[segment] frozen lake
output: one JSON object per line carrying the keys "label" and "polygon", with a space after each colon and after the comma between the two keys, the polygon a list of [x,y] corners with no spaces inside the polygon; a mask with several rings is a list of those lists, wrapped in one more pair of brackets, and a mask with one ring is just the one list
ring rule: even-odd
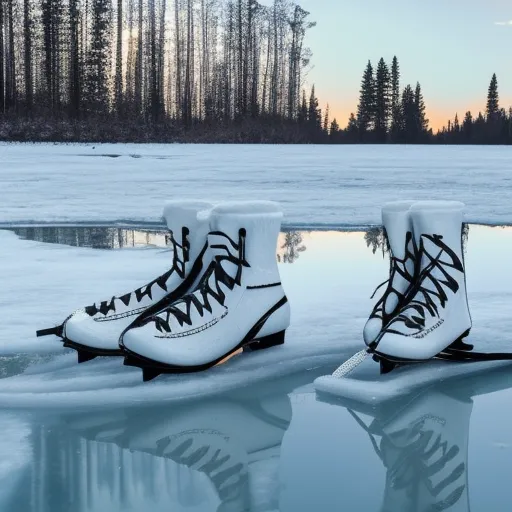
{"label": "frozen lake", "polygon": [[[474,323],[469,340],[479,351],[512,351],[511,289],[512,219],[512,147],[98,145],[0,144],[0,309],[0,512],[136,512],[143,511],[238,512],[423,511],[482,512],[510,509],[509,482],[512,471],[512,365],[498,367],[481,376],[424,389],[389,405],[373,409],[358,403],[328,402],[313,391],[314,378],[329,373],[361,347],[363,326],[372,306],[371,293],[387,277],[388,263],[378,226],[382,202],[399,199],[454,199],[466,202],[469,231],[466,255],[469,301]],[[136,288],[166,270],[171,259],[160,217],[164,200],[183,197],[222,200],[251,198],[279,200],[286,213],[277,249],[280,272],[293,311],[285,345],[253,354],[241,354],[206,372],[184,376],[162,376],[144,385],[138,369],[124,367],[117,358],[102,358],[77,366],[75,353],[64,349],[54,337],[36,339],[35,330],[60,323],[70,312],[93,301]]]}
{"label": "frozen lake", "polygon": [[353,227],[380,223],[380,206],[386,201],[401,199],[453,199],[467,202],[468,221],[489,224],[512,224],[512,147],[440,146],[299,146],[197,145],[106,145],[0,144],[0,223],[47,223],[64,222],[123,223],[132,222],[159,223],[163,201],[175,198],[200,198],[215,201],[251,198],[278,200],[286,210],[284,222],[287,227],[328,228]]}
{"label": "frozen lake", "polygon": [[[387,264],[379,228],[362,231],[289,231],[280,235],[277,251],[284,285],[293,306],[292,323],[285,346],[253,355],[241,355],[208,372],[187,376],[163,376],[143,385],[138,369],[124,367],[115,358],[93,361],[77,366],[75,354],[66,352],[56,340],[37,340],[34,329],[59,321],[69,311],[95,297],[144,281],[169,262],[164,231],[154,228],[30,227],[0,230],[4,320],[0,328],[0,376],[0,510],[21,512],[232,511],[326,512],[331,510],[402,511],[446,510],[453,512],[507,510],[509,506],[508,480],[512,470],[511,365],[474,378],[419,391],[395,403],[375,409],[356,403],[330,402],[315,394],[312,383],[317,376],[330,372],[361,345],[361,330],[371,305],[369,298],[376,284],[386,277]],[[470,339],[480,350],[510,350],[510,309],[512,228],[469,225],[467,245],[468,291],[474,326]]]}

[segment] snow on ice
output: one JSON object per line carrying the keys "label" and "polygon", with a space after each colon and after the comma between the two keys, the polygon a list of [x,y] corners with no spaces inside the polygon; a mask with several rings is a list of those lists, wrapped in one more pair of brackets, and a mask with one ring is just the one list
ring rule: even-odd
{"label": "snow on ice", "polygon": [[384,201],[402,199],[436,199],[459,200],[467,203],[468,219],[473,222],[493,224],[512,224],[511,177],[512,147],[396,146],[324,146],[194,145],[146,145],[112,144],[106,145],[0,144],[0,178],[2,197],[0,204],[0,223],[96,222],[159,222],[163,201],[174,198],[200,198],[214,201],[261,198],[280,201],[285,211],[285,226],[320,228],[380,224],[380,207]]}

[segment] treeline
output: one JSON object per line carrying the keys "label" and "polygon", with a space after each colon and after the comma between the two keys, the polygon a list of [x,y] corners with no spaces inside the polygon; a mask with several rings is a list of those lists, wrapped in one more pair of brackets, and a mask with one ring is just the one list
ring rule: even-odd
{"label": "treeline", "polygon": [[255,136],[258,130],[273,132],[276,125],[297,125],[305,72],[310,63],[311,53],[304,42],[307,31],[314,26],[307,11],[287,0],[275,0],[271,6],[263,6],[255,0],[0,0],[0,138],[9,137],[8,131],[32,131],[34,136],[49,131],[54,138],[85,138],[99,134],[99,138],[135,139],[155,136],[178,137],[194,129],[200,134],[219,133],[218,128],[229,131],[229,126],[238,126],[237,132]]}
{"label": "treeline", "polygon": [[507,111],[499,106],[498,80],[495,73],[493,74],[488,91],[486,107],[485,113],[480,112],[475,117],[469,110],[461,121],[456,113],[454,120],[449,120],[447,126],[440,130],[436,136],[436,142],[447,144],[512,144],[512,106]]}
{"label": "treeline", "polygon": [[329,137],[331,143],[427,143],[432,137],[432,132],[428,127],[425,103],[420,83],[416,83],[415,88],[408,84],[401,90],[400,79],[400,69],[398,60],[395,55],[390,66],[381,57],[375,70],[370,60],[367,65],[362,78],[359,103],[357,109],[357,114],[351,113],[346,129],[341,130],[335,118],[330,126]]}

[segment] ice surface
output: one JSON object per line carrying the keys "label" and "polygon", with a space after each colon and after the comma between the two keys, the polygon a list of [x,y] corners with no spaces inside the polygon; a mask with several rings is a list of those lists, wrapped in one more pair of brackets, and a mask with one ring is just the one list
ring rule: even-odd
{"label": "ice surface", "polygon": [[492,370],[503,368],[508,368],[512,373],[512,361],[504,361],[469,363],[455,363],[443,361],[428,362],[399,368],[386,375],[380,375],[379,366],[368,356],[364,362],[347,375],[343,377],[325,376],[317,378],[314,383],[315,388],[318,392],[360,402],[375,405],[407,395],[417,389],[425,389],[440,382],[463,377],[469,379]]}
{"label": "ice surface", "polygon": [[358,226],[380,223],[380,206],[387,201],[403,199],[440,199],[464,201],[468,206],[468,219],[473,222],[497,224],[512,223],[512,204],[510,200],[512,147],[396,146],[304,146],[214,145],[50,144],[0,144],[0,181],[2,185],[2,200],[0,204],[0,223],[89,222],[134,221],[159,222],[164,201],[175,198],[199,198],[213,201],[255,199],[279,200],[284,207],[284,225],[325,227]]}
{"label": "ice surface", "polygon": [[[375,286],[387,277],[388,262],[378,250],[375,255],[366,245],[363,232],[313,232],[303,234],[306,250],[294,264],[279,264],[282,279],[292,307],[292,324],[288,331],[285,345],[264,351],[237,356],[225,364],[205,372],[183,376],[162,376],[149,383],[142,384],[140,370],[123,366],[120,359],[99,359],[80,365],[76,365],[76,353],[64,351],[57,337],[35,338],[36,329],[57,325],[74,309],[138,286],[165,270],[171,257],[167,250],[160,248],[97,250],[22,240],[10,232],[0,230],[0,263],[3,293],[0,298],[4,319],[0,326],[0,356],[24,353],[34,356],[51,352],[57,356],[49,362],[31,365],[24,373],[0,380],[0,406],[44,408],[53,407],[108,407],[119,404],[174,402],[209,395],[325,364],[333,369],[362,347],[362,329],[372,305],[369,298]],[[510,337],[512,318],[510,314],[510,293],[512,277],[509,271],[509,256],[512,251],[512,229],[474,227],[470,228],[467,258],[469,299],[474,325],[469,341],[480,351],[511,350]]]}

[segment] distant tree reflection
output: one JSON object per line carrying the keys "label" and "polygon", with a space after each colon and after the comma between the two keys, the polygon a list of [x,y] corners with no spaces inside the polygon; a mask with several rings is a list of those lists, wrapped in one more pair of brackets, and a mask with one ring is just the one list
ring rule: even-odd
{"label": "distant tree reflection", "polygon": [[364,237],[367,247],[371,248],[373,255],[379,250],[383,251],[382,252],[383,256],[389,252],[389,245],[385,229],[381,226],[377,226],[367,230]]}
{"label": "distant tree reflection", "polygon": [[[382,226],[376,226],[367,230],[364,237],[367,247],[371,248],[373,255],[380,249],[382,252],[383,256],[390,252],[389,243],[385,228]],[[467,246],[469,235],[470,225],[467,223],[463,223],[462,230],[462,244],[464,253],[467,253]]]}
{"label": "distant tree reflection", "polygon": [[49,243],[61,244],[78,247],[83,247],[99,249],[116,249],[126,247],[134,247],[140,245],[169,245],[168,233],[162,230],[126,229],[122,228],[110,227],[70,226],[57,227],[51,226],[37,227],[15,228],[11,229],[23,239]]}
{"label": "distant tree reflection", "polygon": [[283,245],[281,245],[280,250],[277,255],[278,262],[287,263],[294,263],[299,257],[301,252],[306,251],[306,247],[303,243],[303,239],[301,231],[290,231],[285,233],[285,240]]}

